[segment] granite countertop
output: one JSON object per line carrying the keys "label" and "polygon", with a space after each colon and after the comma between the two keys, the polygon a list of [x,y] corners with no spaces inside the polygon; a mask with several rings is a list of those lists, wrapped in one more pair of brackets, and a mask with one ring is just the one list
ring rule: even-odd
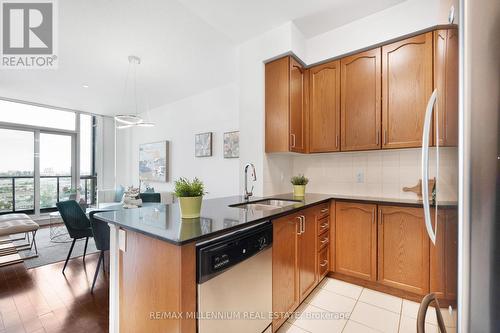
{"label": "granite countertop", "polygon": [[[276,198],[292,200],[297,200],[296,204],[287,207],[272,209],[260,210],[249,208],[230,207],[232,205],[245,202],[242,196],[235,196],[204,200],[202,206],[201,217],[196,219],[181,219],[179,204],[175,203],[170,205],[160,204],[146,204],[142,207],[135,209],[124,209],[118,206],[111,210],[95,214],[96,218],[102,221],[117,225],[123,228],[138,232],[177,245],[181,245],[215,236],[246,226],[292,213],[301,209],[334,199],[337,200],[356,201],[381,204],[390,204],[421,207],[423,202],[416,200],[407,200],[371,197],[333,195],[329,194],[308,194],[301,200],[296,198],[295,199],[291,193],[262,198],[252,197],[250,202],[258,201],[263,199]],[[447,202],[439,206],[455,206],[456,203]]]}

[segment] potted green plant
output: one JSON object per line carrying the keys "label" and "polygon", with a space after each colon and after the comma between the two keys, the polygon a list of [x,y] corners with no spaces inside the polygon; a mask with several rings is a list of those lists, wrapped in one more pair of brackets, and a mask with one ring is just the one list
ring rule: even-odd
{"label": "potted green plant", "polygon": [[294,176],[291,179],[291,183],[293,184],[294,192],[294,196],[299,197],[303,197],[305,194],[305,188],[309,181],[310,180],[303,175],[299,174],[300,175]]}
{"label": "potted green plant", "polygon": [[205,194],[203,182],[196,178],[191,181],[189,179],[181,177],[179,180],[175,181],[175,194],[179,199],[181,214],[181,218],[196,218],[200,217],[201,208],[203,195]]}

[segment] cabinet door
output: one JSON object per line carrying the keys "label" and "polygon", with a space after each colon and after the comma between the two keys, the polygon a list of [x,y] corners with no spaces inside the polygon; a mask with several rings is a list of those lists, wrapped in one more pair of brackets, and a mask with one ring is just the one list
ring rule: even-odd
{"label": "cabinet door", "polygon": [[325,152],[340,151],[340,146],[340,70],[339,68],[340,62],[337,60],[310,69],[310,81],[309,122],[309,152]]}
{"label": "cabinet door", "polygon": [[[294,311],[299,304],[299,292],[298,247],[298,215],[290,215],[278,219],[273,222],[273,247],[272,251],[273,255],[273,312],[284,313]],[[273,331],[279,327],[287,318],[277,318],[273,320]]]}
{"label": "cabinet door", "polygon": [[341,151],[347,151],[380,149],[381,113],[381,49],[377,48],[341,59]]}
{"label": "cabinet door", "polygon": [[305,120],[304,97],[303,90],[304,92],[304,70],[301,64],[294,59],[290,57],[290,117],[289,115],[290,123],[290,151],[297,152],[305,152],[305,141],[306,137],[305,132]]}
{"label": "cabinet door", "polygon": [[430,292],[435,293],[439,299],[451,301],[456,301],[457,293],[457,265],[458,249],[457,245],[458,239],[458,222],[456,209],[441,209],[438,213],[438,220],[436,236],[436,245],[430,244]]}
{"label": "cabinet door", "polygon": [[266,153],[285,152],[289,152],[289,106],[290,100],[289,87],[290,61],[290,57],[284,57],[273,61],[265,65],[265,149]]}
{"label": "cabinet door", "polygon": [[317,261],[317,251],[316,242],[317,238],[316,217],[316,207],[305,210],[301,216],[303,219],[303,225],[302,232],[299,237],[299,275],[300,301],[302,302],[315,287],[318,279],[316,267]]}
{"label": "cabinet door", "polygon": [[425,113],[428,100],[432,94],[433,82],[432,31],[425,34],[410,38],[382,47],[382,110],[383,148],[394,148],[417,147],[421,146],[422,133]]}
{"label": "cabinet door", "polygon": [[376,210],[377,211],[376,205],[344,202],[336,202],[335,231],[335,272],[367,280],[376,280],[376,271],[377,249],[376,245],[377,237]]}
{"label": "cabinet door", "polygon": [[385,206],[380,206],[379,211],[378,242],[378,280],[382,284],[422,295],[428,294],[429,289],[429,238],[426,232],[422,208],[416,208]]}
{"label": "cabinet door", "polygon": [[458,33],[457,29],[447,29],[434,31],[434,86],[438,91],[438,95],[435,107],[434,120],[434,138],[439,140],[439,146],[458,146]]}

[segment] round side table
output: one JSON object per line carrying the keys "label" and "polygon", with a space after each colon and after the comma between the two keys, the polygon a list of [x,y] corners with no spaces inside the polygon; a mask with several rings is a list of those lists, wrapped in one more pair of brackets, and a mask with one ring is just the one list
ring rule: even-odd
{"label": "round side table", "polygon": [[50,241],[56,243],[65,243],[71,241],[69,234],[66,227],[63,222],[59,212],[53,212],[49,214],[50,222],[49,220],[50,229],[49,233]]}

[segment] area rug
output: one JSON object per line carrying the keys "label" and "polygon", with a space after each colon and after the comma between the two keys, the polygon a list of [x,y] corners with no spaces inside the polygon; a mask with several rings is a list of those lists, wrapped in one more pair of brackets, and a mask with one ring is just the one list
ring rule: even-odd
{"label": "area rug", "polygon": [[[39,256],[34,258],[24,260],[24,263],[27,269],[33,268],[50,264],[66,260],[67,255],[71,245],[71,241],[63,243],[55,243],[50,240],[50,227],[41,227],[36,234],[36,240]],[[72,252],[71,258],[82,257],[85,243],[85,239],[81,239],[76,241],[75,245]],[[89,238],[87,249],[87,255],[98,251],[95,246],[94,238]],[[31,250],[19,251],[20,257],[25,258],[34,254],[34,248]],[[25,241],[16,241],[15,244],[17,245],[27,242]]]}

